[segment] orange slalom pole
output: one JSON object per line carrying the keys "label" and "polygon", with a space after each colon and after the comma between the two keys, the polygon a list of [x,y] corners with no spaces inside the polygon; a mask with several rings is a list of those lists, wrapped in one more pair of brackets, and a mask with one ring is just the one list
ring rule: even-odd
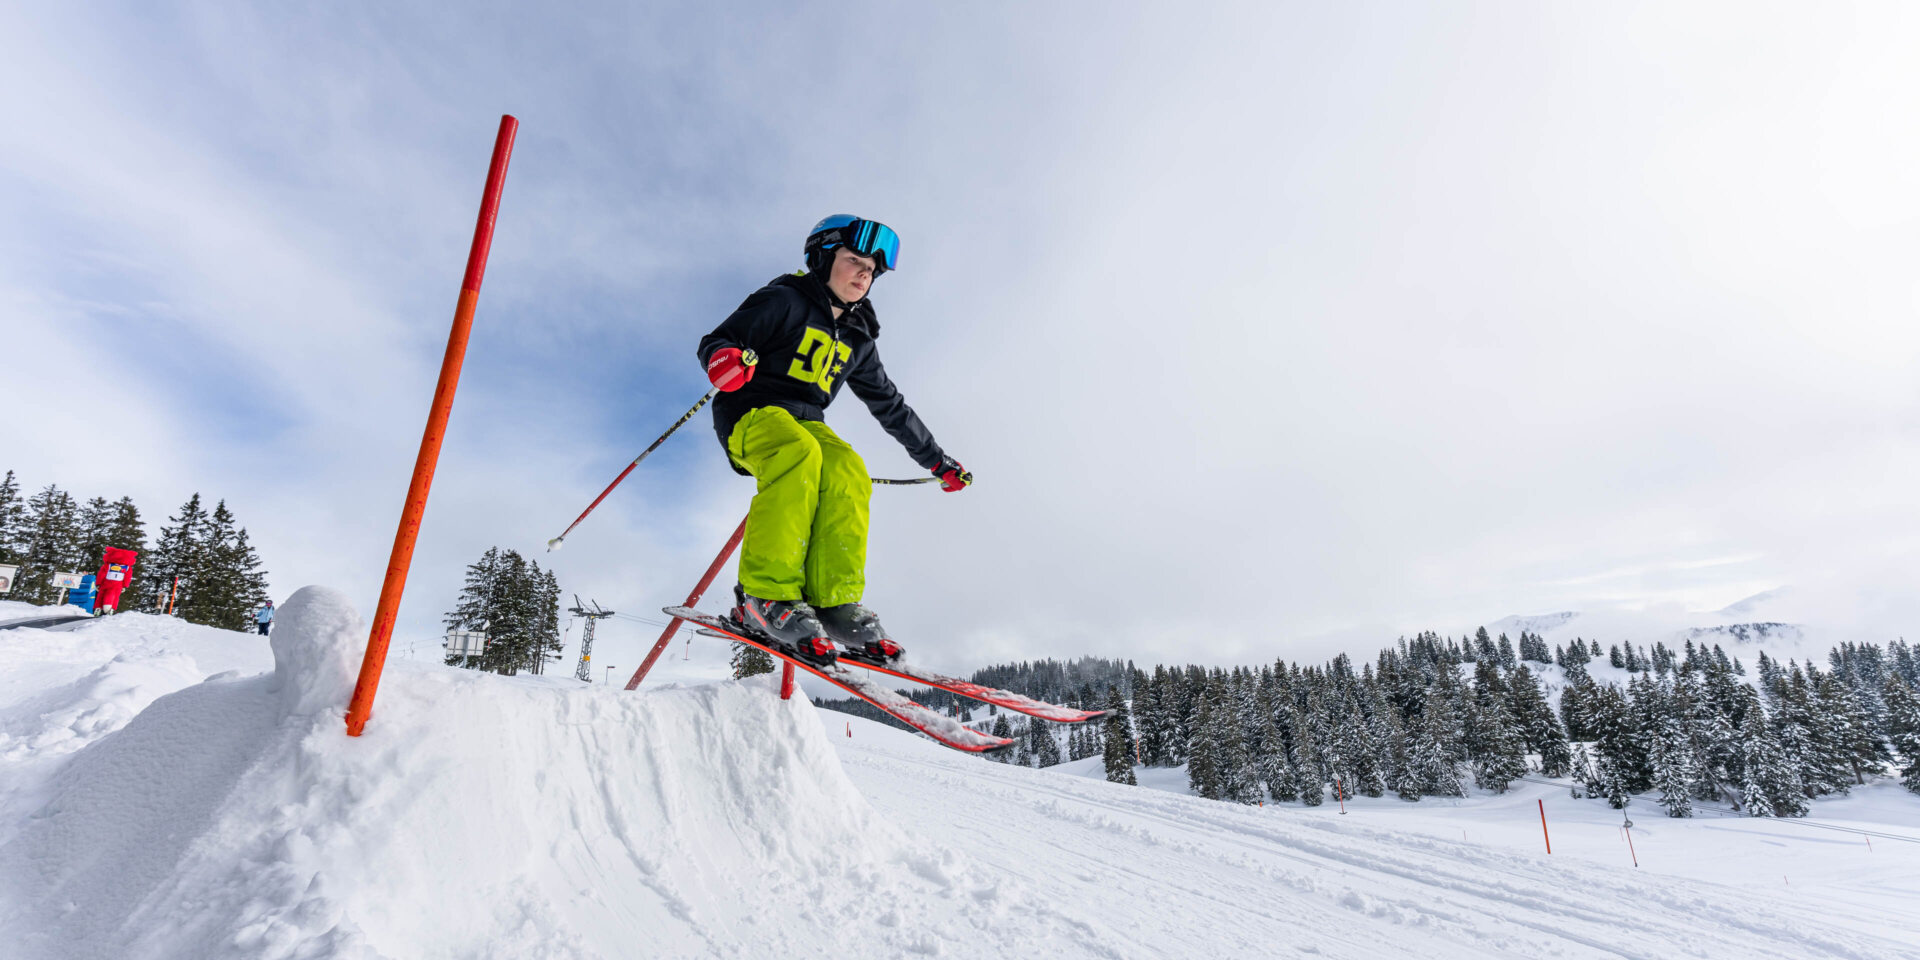
{"label": "orange slalom pole", "polygon": [[[747,519],[743,517],[725,545],[710,565],[689,595],[683,606],[694,607],[743,540]],[[644,679],[674,635],[682,622],[681,618],[675,617],[670,622],[654,646],[624,688],[627,692],[636,689]]]}
{"label": "orange slalom pole", "polygon": [[499,126],[465,274],[440,373],[383,584],[366,652],[346,715],[347,735],[359,737],[369,719],[406,579],[457,386],[492,239],[505,176],[519,122],[512,115],[503,115]]}

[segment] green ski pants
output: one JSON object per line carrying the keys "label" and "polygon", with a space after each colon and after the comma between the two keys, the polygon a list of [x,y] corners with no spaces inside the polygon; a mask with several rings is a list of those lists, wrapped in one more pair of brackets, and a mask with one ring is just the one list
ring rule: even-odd
{"label": "green ski pants", "polygon": [[863,458],[823,422],[801,421],[780,407],[758,407],[746,413],[732,429],[727,446],[730,457],[755,477],[758,488],[750,507],[739,563],[739,581],[747,594],[766,600],[805,601],[816,606],[834,606],[862,599],[871,484]]}

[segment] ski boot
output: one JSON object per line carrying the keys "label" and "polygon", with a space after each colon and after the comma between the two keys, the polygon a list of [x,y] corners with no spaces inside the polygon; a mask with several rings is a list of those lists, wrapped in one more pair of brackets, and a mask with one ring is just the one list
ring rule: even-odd
{"label": "ski boot", "polygon": [[802,601],[786,601],[764,600],[747,595],[737,584],[734,591],[737,604],[732,613],[733,619],[751,635],[761,638],[777,649],[815,666],[826,667],[834,665],[837,654],[827,632],[810,606]]}
{"label": "ski boot", "polygon": [[830,637],[845,647],[844,656],[857,661],[882,666],[888,666],[898,662],[903,654],[902,648],[887,636],[887,632],[873,612],[858,603],[849,603],[834,606],[819,608],[814,612]]}

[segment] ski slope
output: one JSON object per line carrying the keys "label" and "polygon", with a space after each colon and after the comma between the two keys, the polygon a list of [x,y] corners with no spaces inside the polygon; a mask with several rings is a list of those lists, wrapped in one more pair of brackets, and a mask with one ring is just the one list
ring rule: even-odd
{"label": "ski slope", "polygon": [[[1604,804],[1546,803],[1558,813],[1586,809],[1577,821],[1561,822],[1555,857],[1543,854],[1534,797],[1566,799],[1564,788],[1548,788],[1450,809],[1424,801],[1360,800],[1345,817],[1335,805],[1249,807],[1099,781],[1097,757],[1042,771],[977,762],[927,749],[909,735],[876,723],[828,716],[830,727],[854,732],[840,742],[841,759],[854,783],[882,812],[1030,891],[1085,933],[1075,955],[1100,957],[1201,956],[1658,957],[1920,957],[1920,931],[1907,920],[1920,896],[1920,843],[1885,842],[1870,854],[1856,836],[1839,852],[1823,837],[1808,846],[1791,839],[1752,853],[1772,879],[1764,891],[1724,863],[1702,866],[1692,856],[1719,845],[1699,833],[1718,823],[1641,817],[1639,842],[1667,860],[1664,869],[1632,868],[1622,846],[1613,865],[1599,861],[1616,829],[1574,831],[1596,816],[1619,820]],[[1853,903],[1779,885],[1779,869],[1834,878],[1870,869],[1884,896]],[[1920,827],[1920,797],[1884,797]],[[1181,771],[1142,771],[1168,785]],[[1685,874],[1716,872],[1718,881]],[[1586,850],[1569,856],[1568,840]]]}
{"label": "ski slope", "polygon": [[[1568,818],[1553,858],[1527,845],[1510,809],[1532,795],[1437,804],[1370,801],[1354,808],[1244,807],[1201,800],[1165,788],[1178,771],[1147,771],[1143,788],[1105,784],[1086,760],[1043,771],[1013,768],[954,753],[898,730],[778,699],[773,679],[652,684],[637,694],[555,677],[498,677],[413,661],[391,661],[365,738],[349,740],[340,718],[366,633],[343,596],[309,587],[283,605],[273,640],[128,614],[67,631],[0,630],[0,943],[8,960],[111,958],[510,958],[1036,955],[1054,957],[1920,957],[1920,934],[1895,910],[1920,898],[1920,845],[1890,840],[1873,849],[1789,840],[1749,860],[1711,861],[1705,832],[1721,821],[1648,822],[1641,870],[1615,857],[1601,819],[1542,786],[1551,816]],[[1920,797],[1862,794],[1856,815],[1914,835]],[[1795,872],[1803,889],[1772,890],[1754,877],[1754,862]]]}

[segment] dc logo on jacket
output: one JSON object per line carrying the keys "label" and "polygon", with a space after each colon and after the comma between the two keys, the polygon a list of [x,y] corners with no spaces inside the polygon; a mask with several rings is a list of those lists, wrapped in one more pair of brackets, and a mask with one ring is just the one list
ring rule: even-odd
{"label": "dc logo on jacket", "polygon": [[818,386],[831,395],[834,381],[844,369],[852,351],[852,345],[837,341],[830,333],[809,325],[787,372],[790,377]]}

